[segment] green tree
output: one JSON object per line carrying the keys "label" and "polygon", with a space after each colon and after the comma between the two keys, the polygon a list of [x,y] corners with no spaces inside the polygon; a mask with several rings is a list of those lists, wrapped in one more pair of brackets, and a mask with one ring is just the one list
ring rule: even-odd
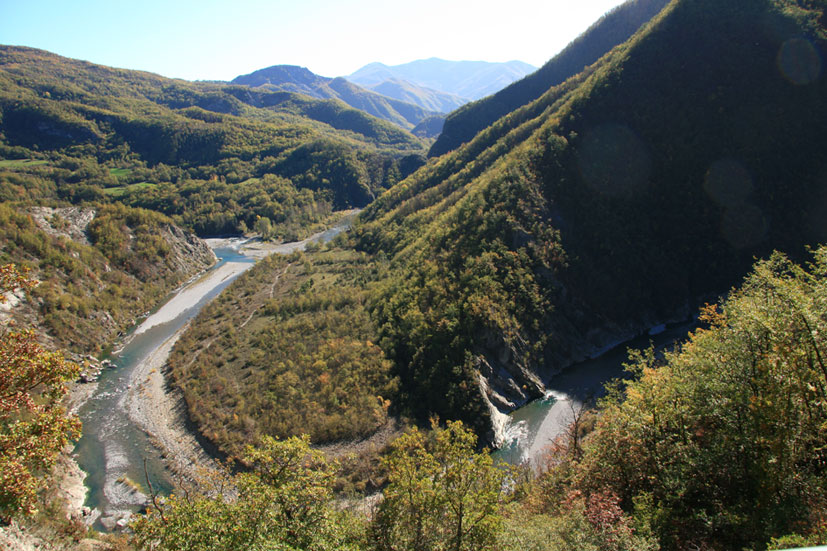
{"label": "green tree", "polygon": [[258,217],[254,225],[255,231],[260,234],[262,239],[266,240],[271,238],[273,235],[273,231],[271,222],[269,218],[265,217]]}
{"label": "green tree", "polygon": [[399,438],[385,461],[388,472],[389,483],[374,520],[373,538],[378,548],[383,550],[452,551],[495,549],[496,537],[502,526],[500,503],[509,474],[508,469],[495,464],[487,452],[476,453],[476,436],[460,422],[449,422],[445,429],[435,427],[430,435],[415,429]]}
{"label": "green tree", "polygon": [[182,492],[173,495],[133,523],[136,543],[143,548],[158,550],[193,551],[210,550],[293,550],[352,549],[359,537],[359,526],[345,515],[330,508],[335,468],[319,451],[310,448],[308,436],[302,436],[279,441],[265,436],[260,447],[248,447],[243,459],[250,470],[234,475],[219,473],[206,479],[197,492]]}
{"label": "green tree", "polygon": [[[80,436],[80,423],[76,417],[68,415],[60,403],[67,390],[66,383],[77,375],[79,367],[65,360],[60,352],[49,352],[40,347],[33,330],[16,330],[11,327],[0,328],[0,522],[7,523],[16,514],[33,514],[36,510],[37,491],[44,486],[44,476],[53,466],[61,449],[72,439]],[[0,266],[0,304],[7,302],[7,294],[21,288],[26,289],[33,287],[33,282],[13,265]]]}
{"label": "green tree", "polygon": [[638,377],[622,390],[616,389],[606,401],[594,432],[587,440],[578,478],[586,493],[608,491],[618,495],[637,518],[651,524],[665,547],[681,547],[686,541],[711,542],[726,548],[761,548],[773,537],[787,532],[812,533],[823,529],[826,514],[824,466],[827,462],[827,271],[827,247],[815,252],[815,261],[808,269],[794,264],[778,253],[757,265],[740,290],[733,291],[722,306],[705,308],[702,317],[710,327],[696,331],[687,343],[659,360],[652,350],[635,354],[631,369]]}

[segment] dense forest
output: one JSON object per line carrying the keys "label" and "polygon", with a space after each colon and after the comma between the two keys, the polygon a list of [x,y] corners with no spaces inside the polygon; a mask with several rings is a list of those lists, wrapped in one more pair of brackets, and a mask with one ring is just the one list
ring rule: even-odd
{"label": "dense forest", "polygon": [[[378,277],[356,309],[344,304],[346,312],[371,312],[370,340],[379,344],[397,381],[389,412],[423,422],[435,415],[442,419],[461,419],[483,437],[492,438],[488,416],[493,406],[504,411],[543,393],[546,376],[611,344],[668,321],[688,318],[707,299],[724,292],[748,270],[754,258],[782,249],[798,260],[806,257],[806,246],[824,240],[823,201],[824,85],[821,63],[825,49],[824,4],[809,2],[768,1],[721,3],[674,1],[625,42],[576,75],[497,121],[456,151],[435,160],[389,190],[366,208],[348,243],[371,256]],[[618,455],[618,474],[576,471],[567,460],[546,479],[554,491],[538,507],[548,516],[576,512],[592,519],[591,507],[603,507],[618,534],[643,534],[667,548],[679,548],[693,541],[720,548],[763,545],[792,526],[793,516],[809,511],[803,532],[820,529],[821,504],[806,497],[818,495],[822,483],[820,413],[812,412],[808,445],[791,445],[811,457],[812,470],[793,471],[807,486],[755,506],[770,483],[780,492],[782,471],[764,475],[757,470],[764,448],[739,471],[712,473],[702,469],[727,465],[728,434],[719,457],[699,453],[680,464],[682,451],[664,449],[641,459],[643,471],[635,475],[624,462],[660,437],[642,436],[644,447]],[[533,537],[557,539],[546,531],[568,529],[588,533],[588,525],[570,518],[532,526]],[[675,440],[685,443],[720,426],[717,421],[701,420],[677,426]],[[780,272],[773,286],[799,272],[777,257],[758,272]],[[604,442],[601,454],[617,453],[616,431]],[[657,464],[660,457],[675,457],[675,472]],[[621,389],[607,409],[627,406]],[[708,487],[674,486],[695,479],[708,481]],[[646,385],[651,366],[636,368]],[[716,336],[728,322],[713,321]],[[569,494],[565,511],[558,500]],[[756,433],[741,436],[755,444]],[[335,329],[345,337],[350,326]],[[328,316],[344,307],[333,304]],[[597,479],[608,486],[589,487]]]}
{"label": "dense forest", "polygon": [[[405,402],[422,418],[434,413],[482,428],[483,399],[478,389],[478,373],[489,374],[488,400],[504,410],[542,393],[542,377],[658,324],[688,318],[697,305],[730,287],[748,268],[753,259],[777,249],[802,259],[806,247],[823,241],[823,164],[825,79],[820,77],[825,35],[822,4],[802,2],[695,2],[674,2],[630,39],[583,72],[501,119],[452,154],[438,158],[369,205],[352,235],[358,249],[390,258],[391,272],[372,308],[383,338],[379,341],[396,365]],[[445,389],[466,389],[454,398]]]}
{"label": "dense forest", "polygon": [[[487,451],[478,451],[475,434],[456,421],[428,431],[414,428],[393,442],[380,460],[386,475],[384,498],[369,514],[332,499],[339,462],[310,447],[308,436],[277,439],[267,436],[238,453],[244,469],[219,473],[195,486],[182,487],[165,501],[155,500],[147,514],[134,520],[131,544],[141,549],[253,549],[257,548],[399,550],[479,549],[534,550],[778,549],[827,543],[824,468],[827,371],[824,367],[827,293],[827,249],[818,248],[807,266],[796,265],[779,252],[756,264],[743,283],[720,304],[704,307],[699,327],[682,346],[657,356],[652,349],[630,352],[630,380],[615,385],[594,411],[579,411],[568,430],[548,447],[545,469],[539,473],[495,465]],[[124,537],[109,539],[114,549],[126,549],[131,543]],[[302,258],[278,261],[284,269]]]}
{"label": "dense forest", "polygon": [[[724,291],[748,269],[753,258],[779,249],[801,259],[806,246],[824,239],[821,144],[825,137],[824,83],[819,62],[824,43],[823,5],[803,2],[740,2],[726,6],[711,2],[673,2],[631,38],[584,71],[496,122],[459,150],[433,161],[370,204],[352,233],[351,244],[388,266],[363,300],[379,333],[377,340],[400,383],[394,412],[423,420],[434,414],[450,419],[458,418],[488,437],[490,406],[507,410],[543,393],[543,378],[609,345],[665,322],[687,318],[702,301]],[[487,380],[487,391],[480,393],[479,376]]]}
{"label": "dense forest", "polygon": [[[754,258],[778,249],[802,260],[807,245],[823,241],[823,160],[818,150],[825,139],[824,81],[819,64],[825,50],[824,5],[816,3],[771,1],[730,3],[674,1],[632,37],[582,72],[497,121],[455,152],[435,160],[382,195],[365,210],[349,241],[384,267],[378,281],[371,283],[365,304],[398,384],[390,411],[424,421],[431,416],[461,420],[491,439],[488,416],[491,406],[507,410],[543,392],[543,377],[608,345],[664,322],[689,317],[704,300],[725,291],[747,271]],[[642,457],[639,475],[624,463],[659,437],[643,435],[643,447],[620,454],[617,477],[602,487],[588,487],[589,482],[609,479],[612,472],[576,474],[568,509],[589,516],[589,507],[605,507],[620,533],[649,533],[666,548],[679,548],[692,540],[727,549],[766,543],[792,525],[793,511],[813,510],[808,530],[820,527],[818,501],[809,500],[822,482],[818,420],[801,452],[812,453],[813,470],[794,471],[812,485],[755,508],[770,483],[785,487],[776,474],[760,474],[755,466],[767,458],[759,454],[739,471],[712,473],[702,469],[727,465],[728,440],[716,458],[699,451],[668,473],[658,457],[683,458],[676,449]],[[676,444],[710,433],[719,421],[699,420],[698,429],[688,422],[677,426]],[[617,453],[617,433],[607,433],[602,454]],[[560,491],[539,509],[559,515]],[[709,487],[675,487],[695,479],[708,481]],[[544,531],[560,525],[551,520],[532,537],[549,537]]]}
{"label": "dense forest", "polygon": [[293,436],[308,434],[314,443],[359,438],[370,435],[387,422],[390,399],[397,393],[390,362],[376,342],[378,332],[365,305],[369,287],[381,276],[382,267],[368,262],[366,255],[349,250],[334,249],[286,257],[272,256],[260,262],[200,313],[192,328],[176,345],[169,360],[172,384],[181,389],[191,416],[206,436],[230,455],[240,455],[244,446],[266,435]]}
{"label": "dense forest", "polygon": [[[155,549],[601,549],[770,549],[827,543],[825,324],[827,320],[827,201],[823,144],[827,142],[827,4],[822,0],[674,0],[664,3],[635,0],[612,12],[530,79],[456,114],[482,120],[440,157],[423,160],[424,144],[413,135],[334,102],[236,86],[171,81],[143,73],[108,69],[22,48],[0,48],[0,187],[4,262],[25,260],[58,283],[35,287],[53,333],[72,343],[86,327],[67,324],[64,311],[94,318],[97,304],[116,309],[136,293],[119,273],[130,273],[143,284],[174,280],[150,262],[173,256],[158,234],[175,222],[205,235],[267,228],[270,237],[301,237],[338,209],[366,207],[350,232],[328,245],[261,261],[201,313],[176,344],[166,373],[196,426],[233,463],[198,487],[185,486],[133,523],[133,545]],[[572,411],[572,426],[550,445],[541,471],[495,465],[486,448],[497,439],[492,418],[544,394],[549,376],[663,323],[698,316],[700,327],[671,351],[631,351],[627,381],[610,383],[608,394],[590,410]],[[65,223],[50,210],[48,233],[31,211],[34,204],[97,209],[84,249],[55,234]],[[405,434],[359,457],[327,458],[316,446],[367,440],[399,422]],[[383,491],[367,515],[334,491],[357,492]],[[73,290],[76,276],[104,285]]]}
{"label": "dense forest", "polygon": [[[681,346],[657,355],[652,348],[630,352],[627,368],[631,378],[611,384],[609,393],[593,410],[576,412],[568,429],[548,447],[541,472],[495,464],[487,451],[476,448],[477,436],[458,421],[441,425],[434,419],[431,431],[412,428],[386,448],[378,462],[384,472],[383,498],[369,514],[332,497],[342,465],[311,446],[308,435],[277,439],[265,434],[236,454],[243,467],[219,473],[195,486],[183,487],[134,521],[132,543],[140,548],[198,550],[272,548],[303,549],[400,550],[480,549],[533,550],[775,549],[827,543],[825,494],[827,378],[825,335],[827,315],[827,248],[818,248],[807,266],[796,265],[779,252],[756,264],[743,283],[719,304],[703,308],[700,325]],[[262,279],[272,287],[273,272],[285,278],[291,268],[306,276],[309,259],[299,256],[271,261],[236,287],[250,292],[239,301],[253,301]],[[292,316],[314,311],[293,287],[278,304],[291,306]],[[302,391],[320,398],[330,393],[311,379],[305,392],[298,383],[290,399],[303,400]],[[253,309],[246,322],[261,326],[268,322]],[[345,254],[338,250],[321,251],[319,259]],[[204,317],[214,324],[221,322],[215,311]],[[250,430],[234,426],[232,432]]]}

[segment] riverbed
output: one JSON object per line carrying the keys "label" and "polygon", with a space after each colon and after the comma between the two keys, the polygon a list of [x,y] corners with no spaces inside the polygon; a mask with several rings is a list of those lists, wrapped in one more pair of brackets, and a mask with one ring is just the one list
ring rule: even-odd
{"label": "riverbed", "polygon": [[552,378],[546,386],[548,390],[544,398],[531,402],[509,414],[504,445],[494,453],[495,457],[512,464],[527,464],[536,470],[542,468],[548,446],[564,432],[574,419],[575,413],[585,405],[589,406],[606,393],[604,387],[610,380],[626,377],[623,364],[628,362],[628,349],[645,349],[652,343],[657,349],[661,349],[685,338],[690,330],[697,326],[697,322],[693,321],[654,328],[650,333],[616,346],[594,358],[571,366]]}
{"label": "riverbed", "polygon": [[88,490],[86,506],[101,513],[94,527],[108,531],[124,525],[129,515],[145,506],[150,483],[155,492],[169,494],[178,478],[190,478],[202,467],[210,467],[212,459],[188,427],[182,399],[166,383],[163,370],[172,347],[198,312],[242,273],[268,254],[285,254],[302,249],[312,241],[327,242],[349,225],[350,217],[335,227],[299,242],[280,244],[265,243],[238,238],[207,241],[219,260],[209,271],[182,287],[127,335],[123,344],[109,357],[115,368],[105,370],[97,384],[97,390],[78,411],[83,424],[83,435],[75,447],[77,462],[87,475],[84,482]]}

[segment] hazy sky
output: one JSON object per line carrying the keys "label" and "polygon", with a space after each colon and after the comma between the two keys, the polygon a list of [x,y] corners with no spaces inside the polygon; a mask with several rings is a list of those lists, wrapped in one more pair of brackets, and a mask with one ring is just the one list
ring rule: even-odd
{"label": "hazy sky", "polygon": [[0,0],[0,44],[21,45],[44,49],[68,57],[116,67],[145,70],[168,76],[188,79],[227,80],[275,64],[303,65],[318,74],[330,77],[347,75],[369,62],[378,61],[391,65],[431,57],[453,60],[507,61],[516,59],[540,66],[621,0],[417,0],[402,2],[391,0],[131,0]]}

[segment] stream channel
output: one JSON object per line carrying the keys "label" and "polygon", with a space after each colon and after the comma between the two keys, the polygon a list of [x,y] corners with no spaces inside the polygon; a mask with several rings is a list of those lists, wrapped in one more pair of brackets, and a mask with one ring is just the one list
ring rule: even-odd
{"label": "stream channel", "polygon": [[659,350],[686,339],[688,332],[698,326],[695,320],[653,328],[649,333],[618,345],[590,359],[565,369],[546,384],[548,390],[545,397],[531,402],[510,413],[505,432],[505,443],[500,449],[494,452],[493,456],[511,464],[528,464],[536,470],[542,468],[546,450],[551,443],[564,432],[574,419],[574,412],[584,404],[591,404],[596,399],[604,395],[604,385],[613,379],[622,378],[626,375],[623,364],[628,362],[628,349],[645,349],[651,344]]}
{"label": "stream channel", "polygon": [[[87,475],[84,482],[88,489],[85,506],[102,514],[93,526],[100,530],[112,529],[113,518],[122,518],[125,512],[139,510],[144,506],[146,496],[130,489],[126,480],[135,481],[145,492],[147,474],[155,491],[163,495],[172,491],[171,477],[159,452],[142,429],[130,418],[126,405],[127,395],[133,383],[132,372],[145,360],[175,334],[239,275],[251,267],[264,255],[260,250],[245,254],[243,238],[215,240],[212,245],[218,261],[212,268],[170,295],[166,301],[125,337],[123,345],[109,356],[115,367],[102,371],[95,394],[78,410],[83,426],[83,435],[74,450],[79,466]],[[353,216],[348,216],[339,224],[304,241],[279,245],[267,249],[271,253],[286,254],[303,249],[309,241],[328,242],[348,227]],[[228,275],[222,278],[208,277],[223,269]]]}

